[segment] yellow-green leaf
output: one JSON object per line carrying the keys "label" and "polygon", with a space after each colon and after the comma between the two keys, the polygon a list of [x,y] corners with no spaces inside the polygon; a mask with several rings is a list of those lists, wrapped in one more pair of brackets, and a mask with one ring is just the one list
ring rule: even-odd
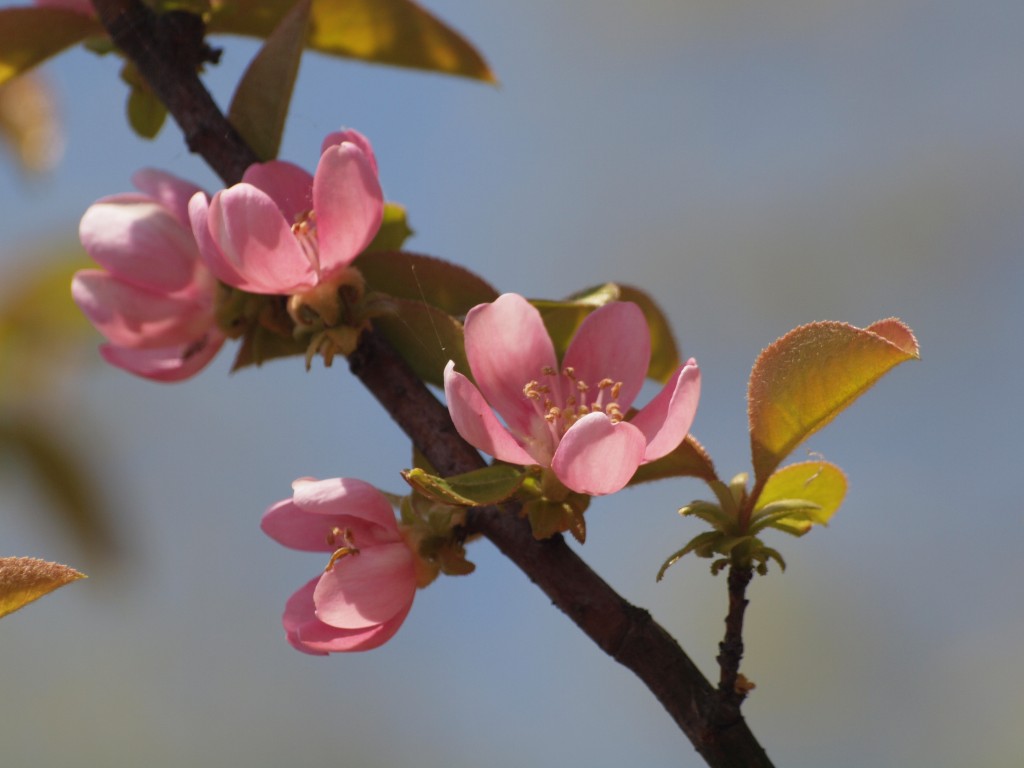
{"label": "yellow-green leaf", "polygon": [[92,36],[104,34],[104,30],[96,19],[64,9],[28,6],[0,9],[0,83],[5,82],[67,48]]}
{"label": "yellow-green leaf", "polygon": [[828,423],[896,364],[919,357],[918,345],[911,330],[898,319],[887,319],[863,329],[839,322],[819,322],[799,327],[776,341],[761,353],[753,367],[748,387],[748,409],[753,463],[757,484],[761,485],[785,457],[806,438]]}
{"label": "yellow-green leaf", "polygon": [[398,251],[409,237],[414,234],[408,223],[406,210],[403,205],[392,202],[385,202],[381,227],[365,250],[363,254],[387,251]]}
{"label": "yellow-green leaf", "polygon": [[522,468],[499,463],[484,468],[459,475],[442,478],[417,468],[402,472],[402,477],[416,490],[435,501],[463,506],[486,506],[506,501],[516,493],[521,485],[525,476]]}
{"label": "yellow-green leaf", "polygon": [[299,0],[291,11],[284,16],[250,64],[237,87],[228,112],[228,119],[258,156],[265,161],[277,156],[309,26],[310,0]]}
{"label": "yellow-green leaf", "polygon": [[677,344],[666,316],[650,295],[636,287],[619,284],[619,300],[633,302],[641,308],[649,326],[651,342],[651,358],[648,369],[647,376],[652,379],[663,383],[667,381],[678,368],[680,364],[680,355]]}
{"label": "yellow-green leaf", "polygon": [[462,316],[478,304],[494,301],[498,296],[498,291],[480,277],[464,267],[441,259],[407,252],[368,252],[361,255],[353,264],[363,275],[370,290],[380,291],[394,297],[426,303],[452,315]]}
{"label": "yellow-green leaf", "polygon": [[620,295],[620,287],[614,283],[606,283],[577,293],[564,300],[530,300],[531,304],[539,310],[546,329],[553,342],[558,359],[563,357],[574,334],[585,318],[597,308],[618,299]]}
{"label": "yellow-green leaf", "polygon": [[836,466],[826,461],[808,461],[787,466],[771,475],[768,479],[754,507],[754,514],[773,503],[790,499],[802,499],[817,504],[821,509],[809,510],[799,517],[783,518],[774,521],[770,526],[800,535],[807,532],[815,524],[827,524],[842,503],[847,489],[846,475]]}
{"label": "yellow-green leaf", "polygon": [[[494,82],[495,77],[481,56],[471,44],[451,28],[410,0],[313,0],[307,46],[319,52],[367,61],[439,72]],[[267,37],[293,5],[295,0],[235,0],[217,5],[208,26],[210,32]]]}
{"label": "yellow-green leaf", "polygon": [[64,585],[78,579],[85,578],[83,574],[67,566],[27,557],[0,557],[0,618]]}
{"label": "yellow-green leaf", "polygon": [[697,477],[709,482],[718,479],[713,464],[705,448],[691,435],[687,435],[683,442],[674,450],[662,458],[640,466],[629,482],[630,485],[673,477],[682,477],[686,476]]}

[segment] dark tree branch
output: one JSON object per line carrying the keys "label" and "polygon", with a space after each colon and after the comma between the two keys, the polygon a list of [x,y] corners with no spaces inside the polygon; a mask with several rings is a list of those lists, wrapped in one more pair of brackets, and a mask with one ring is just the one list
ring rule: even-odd
{"label": "dark tree branch", "polygon": [[739,668],[744,653],[743,632],[744,613],[747,605],[746,590],[752,578],[753,570],[750,566],[744,567],[730,566],[728,581],[729,607],[725,622],[726,628],[724,639],[719,645],[719,654],[716,658],[720,667],[720,676],[718,690],[718,705],[713,718],[715,722],[721,725],[727,725],[739,719],[741,705],[750,689],[748,683],[739,676]]}
{"label": "dark tree branch", "polygon": [[[712,720],[717,698],[716,691],[674,640],[646,612],[623,599],[566,545],[561,536],[536,542],[527,523],[510,508],[472,510],[466,524],[470,532],[483,534],[526,573],[598,646],[637,675],[648,686],[707,762],[715,768],[770,768],[771,763],[741,717],[724,726]],[[236,183],[256,157],[229,124],[197,77],[198,64],[206,54],[200,28],[151,13],[135,0],[94,0],[102,21],[117,46],[126,54],[184,131],[189,148],[202,156],[227,184]],[[485,465],[479,454],[456,433],[446,409],[385,342],[373,332],[366,332],[350,359],[350,368],[442,475],[460,473]]]}

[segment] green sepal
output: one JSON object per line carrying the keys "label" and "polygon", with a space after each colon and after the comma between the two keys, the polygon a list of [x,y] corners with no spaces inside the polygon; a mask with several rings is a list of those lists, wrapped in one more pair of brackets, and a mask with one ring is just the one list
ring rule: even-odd
{"label": "green sepal", "polygon": [[153,139],[158,135],[166,121],[167,109],[145,81],[131,62],[126,62],[121,72],[121,78],[130,88],[126,107],[126,111],[129,124],[136,134],[145,139]]}
{"label": "green sepal", "polygon": [[425,303],[450,315],[463,316],[476,305],[494,301],[499,295],[497,290],[480,277],[466,268],[438,258],[402,251],[385,252],[365,252],[353,263],[365,279],[369,290],[378,291],[397,298]]}
{"label": "green sepal", "polygon": [[373,325],[394,348],[421,380],[434,385],[443,386],[443,371],[449,360],[453,360],[458,370],[465,373],[470,372],[465,352],[462,324],[449,314],[421,301],[382,296],[373,299],[386,309],[373,318]]}
{"label": "green sepal", "polygon": [[627,485],[633,485],[673,477],[697,477],[709,483],[718,479],[713,463],[703,446],[692,435],[687,435],[683,442],[673,451],[659,459],[640,466]]}
{"label": "green sepal", "polygon": [[[385,202],[381,226],[371,242],[364,250],[364,254],[386,251],[398,251],[409,237],[415,233],[408,224],[406,207],[395,202]],[[354,263],[358,264],[360,256]]]}
{"label": "green sepal", "polygon": [[265,161],[275,158],[278,153],[308,31],[311,0],[299,0],[283,18],[268,37],[246,70],[237,86],[228,111],[228,119],[261,160]]}
{"label": "green sepal", "polygon": [[464,474],[443,478],[428,473],[422,469],[415,468],[402,472],[403,477],[413,489],[426,497],[442,503],[469,507],[488,506],[506,501],[514,496],[523,482],[524,474],[521,468],[507,464],[497,463],[490,466]]}
{"label": "green sepal", "polygon": [[580,503],[573,503],[577,494],[564,501],[555,501],[544,498],[536,499],[523,503],[523,511],[529,520],[534,539],[542,540],[567,530],[580,544],[585,543],[586,535],[586,526],[583,514],[589,501],[588,496]]}

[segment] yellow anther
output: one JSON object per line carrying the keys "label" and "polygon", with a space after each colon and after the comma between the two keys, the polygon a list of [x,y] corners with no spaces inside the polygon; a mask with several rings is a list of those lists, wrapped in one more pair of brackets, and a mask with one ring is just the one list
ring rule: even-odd
{"label": "yellow anther", "polygon": [[340,559],[346,556],[359,554],[359,549],[353,546],[354,547],[343,547],[335,551],[332,555],[324,571],[326,573],[332,570],[336,562]]}
{"label": "yellow anther", "polygon": [[615,383],[609,378],[603,378],[598,384],[598,389],[605,389],[610,387]]}
{"label": "yellow anther", "polygon": [[576,381],[576,387],[578,391],[583,392],[588,391],[589,387],[585,382],[580,380],[581,381]]}
{"label": "yellow anther", "polygon": [[614,384],[611,389],[610,394],[613,399],[618,399],[623,383],[620,381]]}
{"label": "yellow anther", "polygon": [[575,371],[573,367],[567,367],[563,370],[563,374],[570,379],[575,380]]}
{"label": "yellow anther", "polygon": [[556,376],[556,370],[550,366],[545,366],[541,368],[543,375],[552,376]]}

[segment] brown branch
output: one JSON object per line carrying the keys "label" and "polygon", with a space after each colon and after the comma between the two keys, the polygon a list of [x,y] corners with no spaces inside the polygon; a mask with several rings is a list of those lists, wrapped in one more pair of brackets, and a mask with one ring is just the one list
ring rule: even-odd
{"label": "brown branch", "polygon": [[[507,508],[472,510],[466,523],[471,532],[481,532],[528,575],[598,646],[637,675],[648,686],[707,762],[715,768],[770,768],[771,763],[741,717],[724,727],[710,719],[715,708],[716,692],[676,642],[646,612],[623,599],[566,545],[561,536],[536,542],[526,521]],[[135,0],[94,0],[103,22],[118,47],[127,54],[182,128],[190,150],[200,153],[228,184],[237,182],[255,157],[227,122],[197,77],[197,55],[201,55],[201,27],[198,40],[175,38],[188,25],[177,22],[169,33],[167,17],[151,14]],[[446,409],[385,342],[373,332],[366,332],[350,359],[350,368],[437,469],[445,475],[463,472],[485,465],[479,454],[456,433]],[[186,62],[179,59],[183,51],[191,55]]]}
{"label": "brown branch", "polygon": [[740,718],[740,707],[750,689],[749,684],[739,674],[739,668],[744,653],[743,632],[744,613],[747,606],[746,590],[752,578],[753,570],[751,566],[743,567],[732,565],[729,570],[728,581],[729,607],[725,621],[726,629],[724,639],[719,645],[719,654],[716,658],[720,667],[720,676],[718,690],[718,705],[712,718],[717,724],[728,725]]}

